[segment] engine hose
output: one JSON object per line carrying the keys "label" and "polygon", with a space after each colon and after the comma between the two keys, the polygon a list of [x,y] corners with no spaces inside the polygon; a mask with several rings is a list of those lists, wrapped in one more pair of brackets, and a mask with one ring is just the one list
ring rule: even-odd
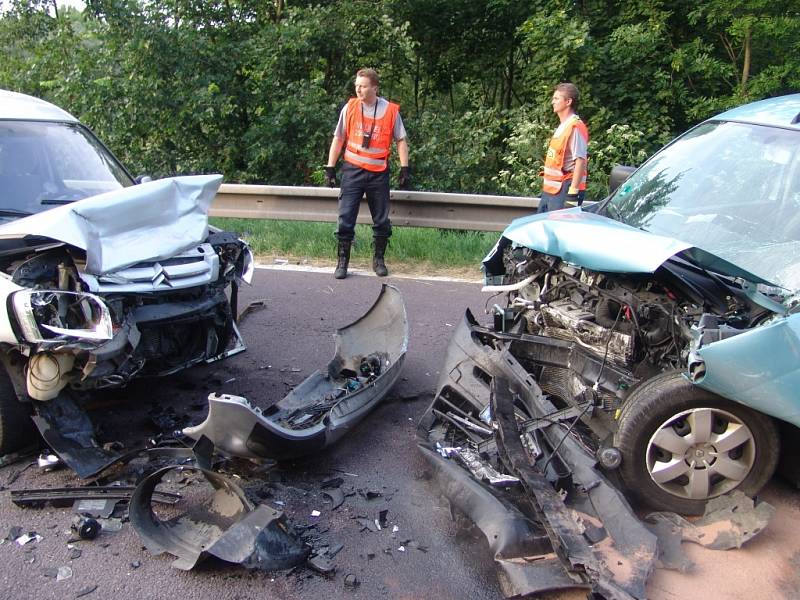
{"label": "engine hose", "polygon": [[632,334],[634,330],[634,325],[632,322],[619,319],[618,315],[623,309],[622,305],[614,301],[604,298],[600,298],[595,309],[595,317],[596,323],[606,328],[610,328],[615,327],[618,332],[626,334]]}

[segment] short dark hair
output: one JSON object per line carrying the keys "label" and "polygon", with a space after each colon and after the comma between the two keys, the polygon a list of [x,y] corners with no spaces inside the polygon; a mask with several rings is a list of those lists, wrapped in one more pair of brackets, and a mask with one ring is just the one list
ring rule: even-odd
{"label": "short dark hair", "polygon": [[374,86],[379,86],[379,78],[378,74],[374,69],[370,68],[364,68],[357,71],[356,77],[364,77],[370,80],[371,84]]}
{"label": "short dark hair", "polygon": [[572,100],[571,107],[573,110],[577,110],[580,94],[578,88],[572,83],[568,82],[564,82],[559,84],[555,87],[555,91],[561,92],[563,95]]}

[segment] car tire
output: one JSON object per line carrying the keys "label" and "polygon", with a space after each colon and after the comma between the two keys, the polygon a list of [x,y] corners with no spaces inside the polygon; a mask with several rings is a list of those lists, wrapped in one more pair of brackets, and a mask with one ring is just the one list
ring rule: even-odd
{"label": "car tire", "polygon": [[31,418],[31,404],[20,402],[10,379],[4,368],[0,366],[0,455],[11,453],[30,445],[35,438],[36,432],[34,424]]}
{"label": "car tire", "polygon": [[614,444],[622,454],[620,475],[631,496],[652,508],[690,515],[702,514],[709,499],[737,489],[751,496],[760,491],[773,475],[779,458],[779,435],[775,423],[769,416],[695,386],[679,373],[673,371],[656,376],[632,391],[620,413]]}

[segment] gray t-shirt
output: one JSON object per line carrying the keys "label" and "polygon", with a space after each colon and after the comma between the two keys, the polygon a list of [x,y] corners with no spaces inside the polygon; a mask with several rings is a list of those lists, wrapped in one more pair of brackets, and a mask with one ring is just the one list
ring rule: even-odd
{"label": "gray t-shirt", "polygon": [[[377,107],[373,104],[368,105],[362,102],[364,115],[371,118],[379,119],[383,117],[388,107],[389,103],[385,98],[377,97]],[[340,113],[338,122],[334,132],[334,136],[340,139],[345,139],[345,126],[347,115],[347,104],[345,104]],[[395,141],[401,140],[405,138],[407,134],[402,119],[398,111],[398,114],[394,124],[393,137]]]}
{"label": "gray t-shirt", "polygon": [[[575,158],[580,158],[587,159],[588,151],[587,142],[579,132],[577,127],[574,127],[571,133],[571,137],[564,153],[564,160],[562,170],[565,174],[574,171]],[[554,137],[560,134],[566,125],[566,121],[558,126],[554,134]]]}

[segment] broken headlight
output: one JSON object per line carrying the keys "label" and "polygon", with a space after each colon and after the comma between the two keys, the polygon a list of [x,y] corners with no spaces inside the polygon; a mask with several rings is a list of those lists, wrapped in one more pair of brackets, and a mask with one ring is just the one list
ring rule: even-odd
{"label": "broken headlight", "polygon": [[22,336],[26,341],[34,343],[53,341],[67,337],[95,341],[107,340],[113,337],[111,316],[108,308],[102,299],[92,294],[55,290],[24,290],[12,294],[11,301]]}
{"label": "broken headlight", "polygon": [[246,283],[250,285],[252,282],[254,271],[254,257],[251,248],[246,244],[241,254],[241,261],[240,272],[236,274]]}

